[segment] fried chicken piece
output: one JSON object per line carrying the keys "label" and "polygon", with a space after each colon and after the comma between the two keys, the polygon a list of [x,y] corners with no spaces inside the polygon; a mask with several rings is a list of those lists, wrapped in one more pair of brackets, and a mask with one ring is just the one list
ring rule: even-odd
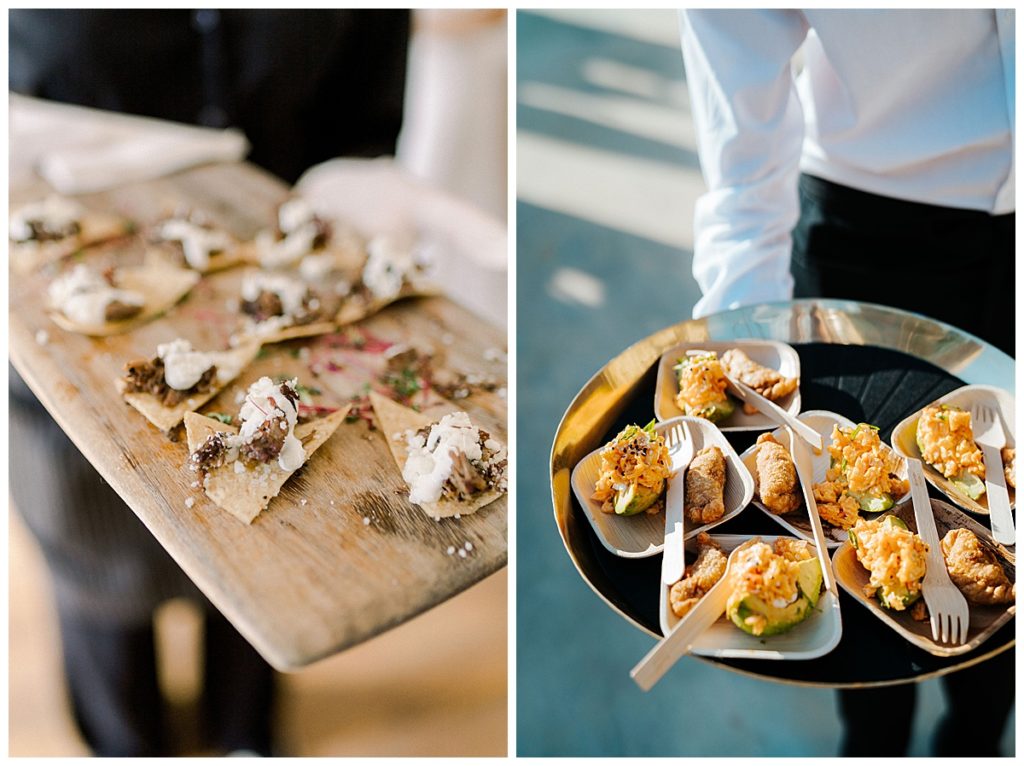
{"label": "fried chicken piece", "polygon": [[759,447],[756,456],[756,489],[763,504],[772,512],[779,515],[789,513],[798,509],[802,502],[794,463],[787,450],[770,433],[764,433],[756,440]]}
{"label": "fried chicken piece", "polygon": [[978,605],[996,605],[1010,603],[1015,600],[1015,586],[1009,579],[997,559],[995,553],[982,544],[974,533],[967,529],[951,529],[940,543],[950,578],[970,603]]}
{"label": "fried chicken piece", "polygon": [[912,619],[919,622],[924,622],[930,619],[929,613],[925,601],[922,599],[916,602],[911,608],[910,613]]}
{"label": "fried chicken piece", "polygon": [[1001,457],[1004,467],[1004,473],[1007,486],[1015,489],[1015,448],[1005,447],[1001,451]]}
{"label": "fried chicken piece", "polygon": [[[786,378],[777,371],[754,362],[742,350],[734,348],[726,351],[720,359],[727,376],[739,380],[769,400],[775,401],[793,392],[797,387],[799,382],[797,378]],[[744,413],[753,414],[758,411],[752,405],[744,404]]]}
{"label": "fried chicken piece", "polygon": [[675,615],[680,618],[684,617],[697,603],[725,574],[728,559],[719,546],[706,532],[697,535],[698,555],[695,561],[686,568],[683,579],[673,585],[670,592],[670,605]]}
{"label": "fried chicken piece", "polygon": [[724,515],[724,488],[726,476],[726,465],[724,456],[718,446],[710,446],[698,451],[689,466],[685,478],[685,514],[691,522],[702,524],[714,522]]}

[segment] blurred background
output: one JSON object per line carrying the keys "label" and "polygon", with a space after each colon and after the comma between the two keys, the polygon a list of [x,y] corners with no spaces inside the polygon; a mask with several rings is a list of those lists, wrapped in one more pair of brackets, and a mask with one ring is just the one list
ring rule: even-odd
{"label": "blurred background", "polygon": [[[691,273],[693,204],[703,190],[680,48],[677,15],[672,11],[572,11],[518,12],[517,53],[518,462],[517,505],[517,743],[520,756],[752,756],[830,756],[838,753],[840,732],[834,691],[777,684],[745,677],[690,657],[681,660],[653,691],[643,694],[629,678],[629,670],[651,647],[654,641],[613,612],[577,574],[563,546],[552,516],[548,460],[556,427],[574,395],[599,368],[634,342],[659,329],[688,319],[700,293]],[[942,691],[937,680],[921,683],[910,755],[923,756],[942,708]],[[1014,730],[1008,726],[1001,747],[1004,754],[1014,753]]]}
{"label": "blurred background", "polygon": [[[179,11],[178,36],[160,33],[153,18],[136,17],[138,40],[123,40],[124,46],[156,41],[162,46],[125,77],[184,78],[183,89],[126,88],[131,98],[92,82],[67,61],[85,58],[99,83],[114,60],[91,33],[125,21],[112,10],[91,15],[11,16],[11,91],[28,95],[218,128],[242,126],[254,148],[251,160],[292,183],[314,163],[340,156],[372,158],[476,208],[502,233],[507,211],[507,22],[504,10],[392,11],[368,20],[329,19],[341,52],[306,51],[322,68],[301,83],[319,82],[314,100],[325,108],[322,123],[307,117],[302,152],[276,150],[267,113],[285,115],[287,104],[261,101],[254,83],[268,82],[260,56],[224,56],[224,39],[246,27],[256,36],[262,24],[289,34],[288,20],[257,12]],[[503,570],[442,605],[366,643],[293,674],[281,676],[275,723],[282,755],[500,756],[507,751],[507,576]],[[50,577],[40,550],[12,502],[9,523],[9,756],[89,755],[89,749],[74,724],[61,665],[61,648]],[[202,683],[200,648],[201,612],[191,602],[178,598],[163,605],[156,615],[158,673],[176,749],[186,755],[202,755],[198,701]],[[253,113],[241,108],[219,75],[236,75]],[[504,290],[504,261],[495,266]],[[368,51],[365,46],[375,40],[382,48]]]}
{"label": "blurred background", "polygon": [[[295,673],[281,675],[275,726],[280,733],[283,756],[500,756],[507,751],[507,575],[504,569],[456,597],[375,639]],[[42,756],[85,756],[91,754],[73,723],[60,662],[60,645],[47,572],[37,547],[15,512],[9,519],[9,755],[13,757]],[[200,611],[187,600],[171,600],[157,612],[158,678],[167,701],[168,724],[174,742],[184,755],[207,755],[199,741],[198,700],[201,688]]]}

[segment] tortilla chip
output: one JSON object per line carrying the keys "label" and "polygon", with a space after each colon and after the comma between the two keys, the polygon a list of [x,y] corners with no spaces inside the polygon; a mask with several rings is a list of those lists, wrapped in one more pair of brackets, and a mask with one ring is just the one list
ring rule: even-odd
{"label": "tortilla chip", "polygon": [[[235,472],[235,462],[208,471],[204,485],[206,495],[217,505],[245,523],[250,524],[269,504],[294,472],[285,471],[274,461],[255,470],[249,470],[239,473]],[[350,407],[346,405],[330,415],[307,423],[296,425],[294,432],[303,445],[307,462],[315,451],[329,439],[345,419]],[[211,434],[218,432],[238,433],[239,428],[189,411],[184,416],[189,454],[193,453]]]}
{"label": "tortilla chip", "polygon": [[131,226],[126,220],[118,216],[101,212],[88,212],[80,220],[80,232],[76,235],[59,240],[44,242],[10,243],[10,260],[16,272],[23,274],[30,272],[45,265],[65,258],[83,249],[129,233]]}
{"label": "tortilla chip", "polygon": [[414,297],[437,295],[440,291],[434,286],[421,282],[404,284],[398,295],[393,298],[385,300],[369,300],[357,295],[344,299],[340,308],[335,317],[335,322],[339,325],[351,324],[367,318],[380,311],[391,304],[407,298]]}
{"label": "tortilla chip", "polygon": [[210,255],[207,267],[203,269],[195,269],[189,265],[181,251],[176,247],[171,247],[176,243],[170,242],[161,242],[152,246],[156,248],[165,249],[169,262],[178,268],[186,268],[195,270],[203,274],[210,274],[230,268],[248,262],[245,244],[234,242],[231,248],[216,254]]}
{"label": "tortilla chip", "polygon": [[273,333],[261,335],[250,332],[242,332],[232,337],[232,345],[237,345],[254,341],[266,345],[304,337],[309,337],[333,333],[337,329],[334,322],[317,322],[304,325],[296,325],[281,329]]}
{"label": "tortilla chip", "polygon": [[[251,342],[232,350],[221,352],[211,352],[217,360],[218,375],[214,386],[208,391],[186,399],[171,407],[162,404],[154,395],[144,392],[125,393],[125,382],[123,378],[117,379],[117,385],[126,402],[143,414],[150,422],[162,431],[168,432],[181,423],[186,413],[195,411],[218,394],[248,366],[258,355],[260,348],[259,343]],[[239,372],[228,378],[220,378],[220,372],[224,367],[224,362],[230,362],[230,366],[236,366]]]}
{"label": "tortilla chip", "polygon": [[248,263],[249,259],[248,252],[249,244],[245,243],[235,242],[229,250],[216,254],[210,256],[208,267],[202,273],[208,274],[224,270],[239,265]]}
{"label": "tortilla chip", "polygon": [[263,265],[262,253],[259,243],[260,235],[244,245],[244,255],[247,262],[262,269],[294,271],[298,269],[303,258],[307,255],[320,256],[330,254],[334,259],[334,270],[358,273],[366,258],[365,243],[362,237],[353,229],[346,227],[338,228],[338,222],[331,222],[335,230],[331,238],[325,246],[304,254],[286,265],[276,266]]}
{"label": "tortilla chip", "polygon": [[[430,425],[437,420],[399,404],[388,398],[375,392],[370,392],[369,398],[379,421],[381,430],[401,473],[404,469],[407,458],[407,451],[404,436],[407,431],[411,430],[415,431]],[[437,502],[418,504],[427,514],[436,519],[458,515],[468,515],[488,505],[501,497],[505,493],[495,490],[489,490],[469,499],[460,501],[442,497]],[[401,438],[395,439],[396,433]]]}
{"label": "tortilla chip", "polygon": [[134,290],[144,296],[144,308],[138,315],[125,320],[94,325],[84,325],[73,322],[57,309],[50,308],[50,318],[63,329],[87,335],[100,337],[123,333],[162,314],[179,302],[201,279],[200,273],[170,265],[158,258],[150,258],[144,266],[122,268],[118,273],[118,289]]}

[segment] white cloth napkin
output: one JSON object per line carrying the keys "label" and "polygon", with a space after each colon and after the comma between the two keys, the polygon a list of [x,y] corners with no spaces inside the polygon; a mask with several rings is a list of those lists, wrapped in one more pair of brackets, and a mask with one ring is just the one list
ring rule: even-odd
{"label": "white cloth napkin", "polygon": [[428,249],[432,264],[431,276],[451,299],[502,328],[507,327],[507,289],[508,239],[505,225],[474,206],[413,178],[390,159],[363,160],[341,159],[327,162],[310,169],[296,184],[296,190],[317,212],[349,221],[367,237],[384,234],[416,239]]}
{"label": "white cloth napkin", "polygon": [[50,102],[12,95],[10,101],[10,128],[12,145],[19,147],[19,163],[27,163],[58,191],[65,194],[77,194],[100,191],[128,183],[160,177],[201,164],[237,161],[246,155],[250,146],[244,135],[236,129],[216,130]]}

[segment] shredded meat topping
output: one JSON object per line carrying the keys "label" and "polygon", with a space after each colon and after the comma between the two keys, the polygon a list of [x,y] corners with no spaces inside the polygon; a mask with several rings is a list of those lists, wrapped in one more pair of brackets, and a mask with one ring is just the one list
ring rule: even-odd
{"label": "shredded meat topping", "polygon": [[25,241],[36,241],[41,242],[61,240],[79,234],[81,230],[80,224],[75,221],[67,223],[62,226],[59,225],[55,226],[40,220],[31,220],[27,222],[31,234]]}
{"label": "shredded meat topping", "polygon": [[299,396],[295,389],[290,384],[288,381],[283,381],[280,385],[280,390],[287,400],[297,409],[299,401]]}
{"label": "shredded meat topping", "polygon": [[190,389],[183,391],[171,388],[166,382],[164,364],[160,356],[150,360],[141,360],[130,362],[125,365],[125,379],[127,386],[126,391],[134,393],[138,392],[152,394],[165,406],[171,407],[175,406],[188,397],[207,392],[211,389],[217,373],[216,365],[212,365]]}
{"label": "shredded meat topping", "polygon": [[127,304],[114,300],[107,305],[105,311],[105,320],[109,322],[125,320],[133,317],[137,315],[141,312],[143,306],[137,305]]}
{"label": "shredded meat topping", "polygon": [[255,300],[243,300],[241,304],[241,308],[244,313],[252,317],[257,321],[264,321],[269,318],[275,316],[279,316],[284,313],[282,301],[276,293],[264,290],[263,289]]}
{"label": "shredded meat topping", "polygon": [[446,490],[460,499],[475,495],[486,490],[488,486],[488,482],[482,471],[469,460],[464,453],[452,451],[453,462],[452,472],[446,483]]}
{"label": "shredded meat topping", "polygon": [[199,473],[201,479],[205,479],[207,472],[224,464],[227,451],[223,438],[225,434],[218,432],[209,436],[191,455],[189,460],[191,469]]}
{"label": "shredded meat topping", "polygon": [[314,216],[313,221],[317,229],[317,233],[313,240],[313,249],[320,249],[325,247],[331,236],[332,231],[329,222],[323,219],[318,216]]}
{"label": "shredded meat topping", "polygon": [[288,433],[288,424],[286,418],[278,416],[263,422],[250,441],[242,444],[239,449],[239,457],[258,463],[267,463],[277,458],[283,447],[285,439]]}
{"label": "shredded meat topping", "polygon": [[[257,322],[263,322],[272,317],[285,315],[284,308],[280,297],[274,292],[263,290],[255,300],[242,300],[241,305],[241,311]],[[303,298],[301,312],[293,316],[294,324],[299,325],[309,324],[320,319],[323,314],[319,299],[313,291],[308,290]]]}

